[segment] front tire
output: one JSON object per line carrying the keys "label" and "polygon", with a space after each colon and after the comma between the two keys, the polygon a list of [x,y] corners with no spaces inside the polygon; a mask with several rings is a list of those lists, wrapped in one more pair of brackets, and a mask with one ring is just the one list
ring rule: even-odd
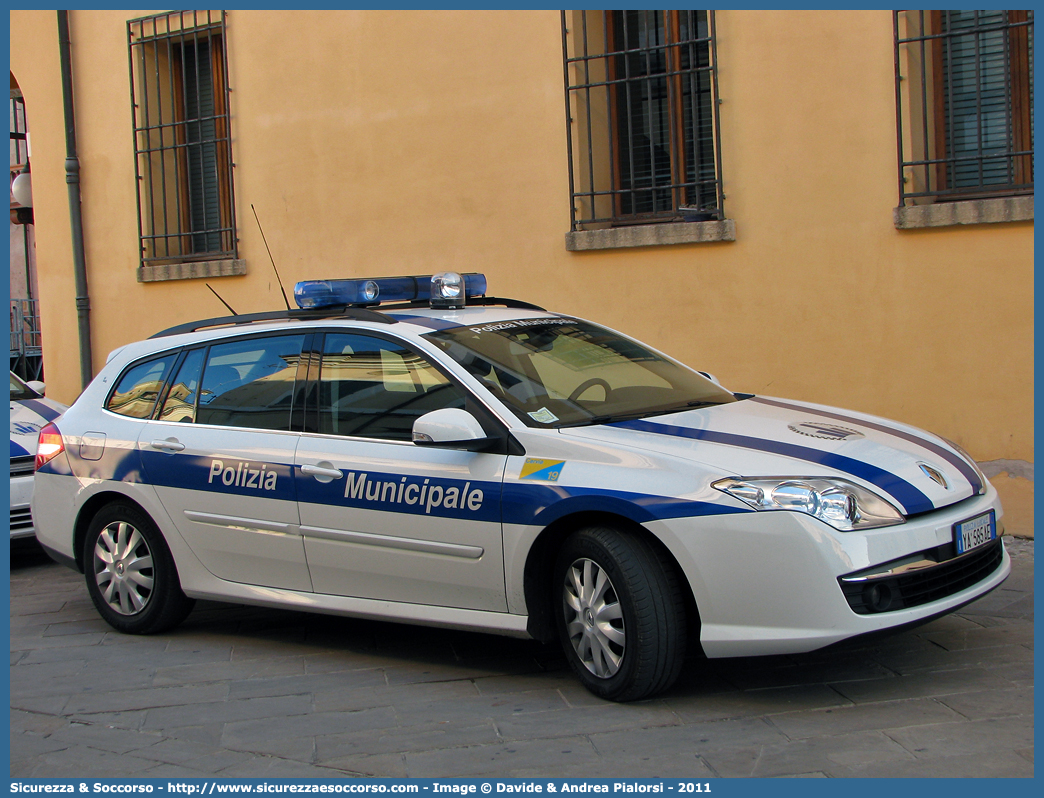
{"label": "front tire", "polygon": [[675,567],[666,556],[636,534],[608,527],[591,527],[576,532],[565,541],[556,560],[554,575],[557,628],[565,654],[580,681],[593,693],[608,700],[631,701],[649,697],[669,688],[679,676],[686,647],[686,630],[684,600]]}
{"label": "front tire", "polygon": [[177,625],[189,614],[195,602],[182,592],[174,561],[159,530],[149,516],[134,505],[115,503],[102,508],[92,520],[84,542],[83,559],[87,588],[95,607],[104,620],[117,631],[130,634],[151,634],[167,630]]}

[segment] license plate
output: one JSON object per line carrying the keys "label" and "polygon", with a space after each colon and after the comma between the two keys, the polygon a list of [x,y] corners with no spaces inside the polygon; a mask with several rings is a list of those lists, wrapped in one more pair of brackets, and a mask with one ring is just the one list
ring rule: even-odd
{"label": "license plate", "polygon": [[995,514],[992,510],[984,514],[976,517],[953,525],[953,534],[957,553],[962,554],[996,539],[997,536]]}

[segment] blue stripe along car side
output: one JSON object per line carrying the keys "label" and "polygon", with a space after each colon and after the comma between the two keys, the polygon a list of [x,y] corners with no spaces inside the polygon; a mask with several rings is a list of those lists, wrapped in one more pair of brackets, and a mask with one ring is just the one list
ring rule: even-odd
{"label": "blue stripe along car side", "polygon": [[148,481],[143,473],[143,453],[134,448],[127,449],[111,446],[105,449],[100,459],[91,460],[80,457],[78,445],[66,446],[68,462],[76,476],[83,479],[104,479],[113,481],[135,483],[147,483]]}
{"label": "blue stripe along car side", "polygon": [[[147,482],[156,486],[223,493],[291,501],[297,500],[293,466],[257,460],[249,461],[241,457],[219,454],[207,455],[172,454],[142,449],[140,455]],[[255,485],[262,473],[262,464],[265,474],[272,473],[276,475],[271,489],[259,488]],[[259,472],[253,479],[254,487],[249,486],[250,474],[243,475],[244,470]],[[228,467],[232,469],[233,477],[226,482],[223,478]],[[214,462],[221,462],[221,471],[214,471]]]}
{"label": "blue stripe along car side", "polygon": [[32,454],[36,454],[30,452],[12,439],[10,442],[10,457],[23,457]]}
{"label": "blue stripe along car side", "polygon": [[33,399],[24,399],[19,402],[49,422],[61,416],[61,412],[54,409],[43,402]]}
{"label": "blue stripe along car side", "polygon": [[66,441],[65,451],[51,459],[40,468],[38,472],[63,476],[74,476],[83,479],[138,483],[147,482],[142,473],[141,458],[138,450],[109,447],[99,460],[85,460],[79,456],[79,446]]}
{"label": "blue stripe along car side", "polygon": [[597,511],[615,513],[638,523],[675,518],[754,512],[745,508],[738,508],[720,504],[647,494],[593,488],[504,482],[503,521],[509,523],[545,526],[567,515],[579,512]]}
{"label": "blue stripe along car side", "polygon": [[[359,469],[351,473],[356,488],[365,473],[367,485],[381,487],[368,500],[366,486],[347,496],[347,475],[330,483],[321,483],[309,477],[289,480],[293,467],[286,464],[264,463],[266,474],[277,474],[272,490],[244,486],[246,461],[221,455],[201,456],[141,451],[150,484],[186,489],[218,492],[415,515],[544,526],[568,514],[584,511],[614,512],[639,523],[654,520],[752,511],[720,504],[631,492],[591,488],[512,483],[436,478]],[[441,488],[440,506],[416,500],[423,485],[427,490]],[[403,501],[403,491],[398,490],[399,484],[417,486],[412,495],[414,503]],[[451,488],[456,488],[454,507],[441,506],[441,502]],[[222,479],[227,469],[234,469],[236,478]],[[250,462],[249,467],[254,471],[260,470],[261,462]],[[222,461],[222,471],[215,474],[214,461]],[[472,496],[473,509],[464,503]],[[474,491],[481,491],[481,497],[473,497]],[[390,484],[395,490],[384,490]]]}
{"label": "blue stripe along car side", "polygon": [[778,454],[826,466],[864,479],[894,497],[904,508],[907,514],[914,514],[935,509],[930,499],[914,486],[897,476],[875,466],[844,456],[821,451],[808,447],[748,436],[655,423],[639,420],[615,422],[612,426],[670,436],[682,437]]}
{"label": "blue stripe along car side", "polygon": [[[298,481],[298,500],[307,503],[335,505],[390,512],[482,521],[545,526],[566,515],[577,512],[598,510],[616,513],[640,523],[651,520],[749,511],[744,508],[632,492],[554,485],[507,483],[424,477],[359,469],[351,473],[356,496],[347,496],[346,477],[324,484],[310,478]],[[429,506],[430,502],[418,500],[418,490],[413,491],[414,504],[405,502],[398,485],[441,489],[440,504],[450,489],[456,488],[455,507]],[[471,496],[477,489],[482,492],[480,503],[474,510],[464,506],[465,494]],[[368,486],[379,485],[381,490],[373,490],[374,499],[367,499],[368,488],[357,489],[362,473]]]}
{"label": "blue stripe along car side", "polygon": [[[367,510],[488,522],[500,522],[499,503],[501,483],[462,479],[430,477],[424,475],[378,472],[362,467],[351,471],[341,466],[344,476],[327,483],[321,483],[309,476],[298,479],[298,501],[303,503],[341,506]],[[448,508],[442,504],[453,488],[453,506]],[[434,503],[434,489],[439,491],[438,505]]]}
{"label": "blue stripe along car side", "polygon": [[973,468],[960,456],[922,437],[880,424],[836,413],[761,397],[752,397],[749,401],[812,414],[873,429],[916,444],[932,452],[956,468],[972,487],[974,493],[979,493],[984,486]]}
{"label": "blue stripe along car side", "polygon": [[65,452],[54,457],[37,470],[37,473],[41,473],[52,474],[62,476],[72,476],[73,472],[70,465],[69,451],[67,448]]}

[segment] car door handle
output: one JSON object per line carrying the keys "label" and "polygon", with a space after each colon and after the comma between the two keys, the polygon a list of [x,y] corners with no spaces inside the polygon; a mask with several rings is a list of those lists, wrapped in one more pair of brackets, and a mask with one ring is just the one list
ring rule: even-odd
{"label": "car door handle", "polygon": [[300,466],[302,473],[315,477],[321,481],[328,481],[334,479],[338,479],[343,476],[342,471],[331,466],[314,465],[308,464]]}
{"label": "car door handle", "polygon": [[165,451],[174,452],[185,450],[185,445],[174,439],[168,439],[166,440],[153,440],[150,444],[152,448]]}

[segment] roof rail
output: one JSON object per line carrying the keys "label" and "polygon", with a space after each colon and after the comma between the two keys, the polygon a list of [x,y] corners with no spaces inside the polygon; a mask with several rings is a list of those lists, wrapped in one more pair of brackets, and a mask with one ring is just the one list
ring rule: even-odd
{"label": "roof rail", "polygon": [[545,308],[529,302],[507,298],[489,297],[482,296],[467,299],[467,306],[503,306],[508,308],[525,309],[547,312]]}
{"label": "roof rail", "polygon": [[[534,310],[546,312],[545,308],[536,305],[525,301],[506,298],[483,296],[467,297],[466,307],[485,306],[501,306],[509,308]],[[380,306],[382,310],[398,310],[416,308],[431,308],[429,300],[414,300],[383,305]]]}
{"label": "roof rail", "polygon": [[[281,310],[211,318],[177,325],[153,334],[150,339],[187,333],[213,327],[244,325],[262,321],[344,319],[390,324],[397,323],[397,319],[385,313],[366,307],[342,305],[309,310]],[[467,306],[500,306],[546,312],[545,308],[520,300],[484,296],[468,298]],[[428,300],[418,300],[382,306],[387,310],[430,307]]]}
{"label": "roof rail", "polygon": [[383,313],[366,308],[341,306],[311,310],[282,310],[211,318],[178,325],[153,334],[150,339],[197,331],[205,328],[233,325],[241,325],[264,321],[285,320],[320,320],[330,318],[341,318],[391,324],[397,323],[396,319]]}

